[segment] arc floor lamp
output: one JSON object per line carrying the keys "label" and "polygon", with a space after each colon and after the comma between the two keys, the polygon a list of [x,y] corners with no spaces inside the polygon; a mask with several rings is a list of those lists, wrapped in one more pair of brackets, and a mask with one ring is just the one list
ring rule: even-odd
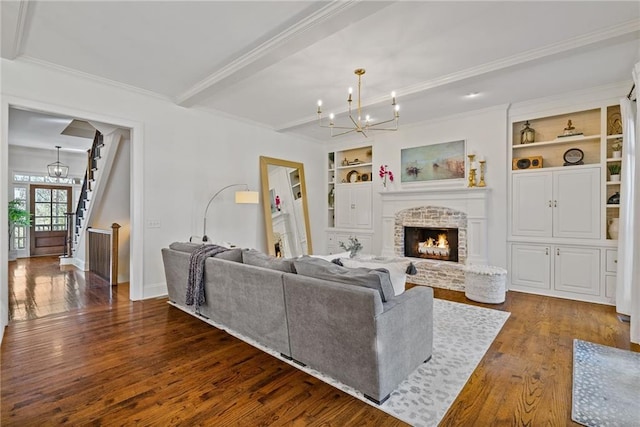
{"label": "arc floor lamp", "polygon": [[235,204],[259,204],[259,193],[256,191],[250,191],[248,184],[231,184],[222,188],[215,193],[209,200],[204,212],[203,223],[203,234],[202,241],[205,242],[210,241],[206,233],[207,218],[207,214],[210,207],[215,198],[225,190],[232,187],[243,186],[245,187],[245,190],[235,192]]}

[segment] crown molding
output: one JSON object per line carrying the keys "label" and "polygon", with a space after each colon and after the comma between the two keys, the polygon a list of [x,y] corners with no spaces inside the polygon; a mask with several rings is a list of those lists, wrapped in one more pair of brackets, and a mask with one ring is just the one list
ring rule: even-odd
{"label": "crown molding", "polygon": [[539,48],[527,51],[501,59],[463,70],[405,88],[401,91],[397,91],[398,97],[421,92],[426,90],[500,70],[531,62],[539,59],[555,55],[633,33],[640,32],[640,20],[636,19],[598,31],[589,33]]}
{"label": "crown molding", "polygon": [[93,81],[105,85],[114,87],[131,92],[137,93],[144,96],[150,97],[172,103],[173,105],[174,101],[170,97],[148,90],[135,86],[109,79],[49,62],[25,55],[22,55],[14,61],[19,62],[20,61],[38,66],[56,71],[79,78]]}
{"label": "crown molding", "polygon": [[278,50],[295,41],[299,41],[306,46],[310,42],[315,42],[315,39],[310,41],[301,40],[301,35],[309,35],[312,29],[329,20],[335,18],[354,7],[359,11],[366,8],[359,16],[359,19],[386,6],[391,2],[362,2],[358,0],[347,0],[345,1],[332,1],[322,8],[297,22],[293,25],[262,43],[245,54],[233,60],[176,97],[176,103],[182,106],[189,107],[194,105],[205,91],[222,82],[229,77],[244,71],[248,67],[271,54],[277,54]]}
{"label": "crown molding", "polygon": [[583,109],[595,108],[603,103],[611,102],[616,103],[621,98],[625,96],[632,81],[628,80],[619,82],[562,93],[551,96],[529,100],[512,104],[509,109],[508,113],[510,121],[519,121],[520,119],[531,118],[532,114],[538,117],[542,117],[559,114],[570,108],[575,111]]}

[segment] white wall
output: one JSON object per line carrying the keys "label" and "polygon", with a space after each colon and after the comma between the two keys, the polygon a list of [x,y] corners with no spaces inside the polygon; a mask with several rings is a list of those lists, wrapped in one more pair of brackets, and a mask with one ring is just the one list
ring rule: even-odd
{"label": "white wall", "polygon": [[[132,294],[136,286],[143,285],[140,297],[147,298],[166,293],[166,287],[160,249],[175,240],[187,240],[190,235],[201,234],[202,216],[209,197],[222,187],[231,183],[248,183],[252,189],[260,189],[259,156],[263,155],[301,162],[305,165],[313,239],[323,243],[324,181],[324,163],[316,161],[325,155],[321,145],[304,141],[257,126],[204,112],[177,106],[170,101],[83,77],[21,61],[9,61],[2,59],[1,84],[4,110],[7,102],[38,104],[72,116],[116,124],[131,123],[134,130],[132,134],[132,240],[132,257],[136,259],[139,246],[142,269],[140,275],[135,275],[132,266]],[[208,233],[217,239],[230,241],[242,246],[250,246],[265,249],[266,243],[262,208],[255,205],[231,206],[232,190],[209,210]],[[159,220],[160,228],[147,228],[148,220]],[[3,282],[6,277],[6,265],[0,271]],[[6,115],[3,109],[2,126],[6,127]],[[6,171],[0,170],[0,177],[6,181]],[[0,224],[0,231],[6,232],[6,224]],[[6,261],[5,249],[0,264]],[[136,189],[136,183],[140,183],[141,189]],[[136,213],[141,219],[137,225]],[[2,139],[7,137],[3,128]],[[4,300],[5,291],[0,293]]]}
{"label": "white wall", "polygon": [[[381,230],[381,206],[379,193],[382,189],[382,182],[378,175],[380,164],[386,164],[394,174],[395,181],[387,186],[394,190],[420,187],[429,188],[427,184],[422,185],[414,183],[404,184],[400,182],[401,149],[465,139],[467,152],[485,155],[487,168],[485,180],[490,191],[489,196],[489,214],[488,232],[490,239],[488,243],[489,255],[489,263],[506,268],[507,264],[506,240],[507,206],[507,105],[492,108],[409,126],[401,126],[397,132],[380,132],[375,134],[373,139],[363,140],[360,145],[373,143],[374,221],[374,230]],[[381,233],[374,233],[374,253],[380,253],[382,242]]]}

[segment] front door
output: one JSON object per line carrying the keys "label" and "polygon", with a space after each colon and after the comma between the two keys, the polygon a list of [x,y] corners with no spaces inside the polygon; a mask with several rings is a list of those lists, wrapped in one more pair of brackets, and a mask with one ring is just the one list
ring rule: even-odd
{"label": "front door", "polygon": [[43,186],[31,185],[30,209],[33,220],[31,231],[30,244],[30,252],[31,256],[49,255],[56,255],[63,254],[65,241],[67,235],[66,212],[70,212],[71,208],[71,187],[59,186]]}

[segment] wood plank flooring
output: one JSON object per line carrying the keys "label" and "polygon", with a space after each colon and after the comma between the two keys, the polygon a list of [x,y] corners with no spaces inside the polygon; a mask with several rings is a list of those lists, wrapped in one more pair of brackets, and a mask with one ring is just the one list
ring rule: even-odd
{"label": "wood plank flooring", "polygon": [[23,258],[9,263],[9,321],[17,320],[34,319],[45,316],[93,306],[103,306],[111,303],[117,296],[116,292],[120,291],[124,298],[128,300],[128,286],[112,288],[108,281],[89,271],[85,272],[79,270],[73,266],[59,266],[59,256],[41,256],[43,257]]}
{"label": "wood plank flooring", "polygon": [[[7,328],[0,352],[1,369],[1,425],[8,426],[67,424],[122,425],[307,425],[340,426],[350,425],[393,426],[405,424],[371,406],[356,399],[167,304],[165,299],[130,302],[122,297],[101,305],[82,307],[77,310],[36,319],[14,322]],[[473,304],[512,312],[511,316],[463,390],[441,423],[445,426],[530,425],[575,425],[570,421],[571,399],[572,339],[578,338],[629,350],[629,325],[618,322],[613,307],[510,292],[505,303],[498,305]],[[467,303],[463,293],[436,289],[436,297]]]}

